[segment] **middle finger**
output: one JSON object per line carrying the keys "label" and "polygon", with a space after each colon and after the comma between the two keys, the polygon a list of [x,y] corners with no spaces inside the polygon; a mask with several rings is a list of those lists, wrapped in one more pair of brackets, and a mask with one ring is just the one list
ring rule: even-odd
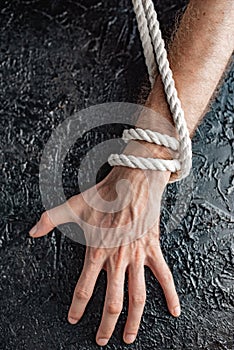
{"label": "middle finger", "polygon": [[124,341],[129,344],[135,340],[139,327],[144,308],[146,297],[145,275],[144,274],[144,263],[136,265],[130,265],[128,270],[129,274],[128,282],[129,296],[129,304],[127,321],[125,326],[124,335]]}
{"label": "middle finger", "polygon": [[113,332],[119,316],[121,312],[123,305],[124,282],[125,278],[125,268],[121,267],[114,269],[110,270],[107,266],[107,287],[105,301],[102,318],[97,334],[96,339],[97,343],[102,346],[106,345],[110,338]]}

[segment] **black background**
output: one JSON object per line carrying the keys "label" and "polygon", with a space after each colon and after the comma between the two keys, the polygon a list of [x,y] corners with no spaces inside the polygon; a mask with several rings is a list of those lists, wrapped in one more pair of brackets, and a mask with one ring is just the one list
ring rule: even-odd
{"label": "black background", "polygon": [[[80,1],[41,0],[9,1],[0,2],[1,25],[0,50],[0,149],[1,177],[0,208],[1,212],[0,229],[0,349],[13,350],[49,349],[54,350],[99,349],[95,342],[95,333],[100,321],[105,291],[106,277],[103,271],[100,276],[93,297],[81,322],[75,326],[69,325],[66,319],[74,287],[81,271],[85,248],[60,234],[58,230],[41,239],[33,240],[28,236],[28,231],[39,217],[43,210],[38,185],[39,162],[45,144],[54,128],[75,111],[100,103],[117,101],[136,102],[149,90],[146,71],[131,1],[102,1],[92,0]],[[191,203],[182,220],[172,232],[167,233],[164,223],[179,189],[179,184],[169,185],[165,197],[165,207],[162,211],[162,245],[165,256],[172,270],[182,305],[182,316],[176,319],[169,315],[161,289],[150,271],[146,268],[147,300],[138,337],[135,343],[129,346],[123,343],[122,335],[127,313],[127,285],[124,307],[117,326],[107,349],[233,349],[233,317],[233,191],[234,187],[233,166],[233,107],[234,71],[232,67],[226,76],[219,93],[193,139],[193,170],[194,182]],[[187,1],[155,1],[166,42],[173,30],[175,21],[185,8]],[[76,161],[67,159],[64,175],[64,187],[68,197],[78,191],[73,181],[77,173]],[[92,145],[93,140],[88,138],[80,143],[76,151],[78,156],[83,155]],[[112,134],[118,135],[118,129]]]}

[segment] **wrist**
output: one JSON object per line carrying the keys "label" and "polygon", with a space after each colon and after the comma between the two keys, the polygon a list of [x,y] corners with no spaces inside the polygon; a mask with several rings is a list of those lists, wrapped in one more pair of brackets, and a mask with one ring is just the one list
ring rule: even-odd
{"label": "wrist", "polygon": [[[178,157],[178,152],[176,151],[171,150],[171,149],[161,145],[159,145],[145,141],[139,140],[131,140],[125,148],[123,152],[123,154],[136,156],[137,157],[152,158],[156,158],[160,159],[169,160],[177,159]],[[173,173],[169,171],[155,171],[149,170],[147,171],[151,173],[152,178],[157,176],[158,172],[163,173],[166,180],[166,184],[169,182],[174,182],[179,176],[179,171],[174,173]],[[142,171],[139,169],[134,169],[140,171]],[[129,169],[131,168],[126,168]]]}
{"label": "wrist", "polygon": [[131,140],[125,148],[123,152],[125,154],[129,154],[141,157],[156,158],[168,160],[171,160],[176,158],[179,152],[175,151],[171,150],[171,149],[161,145],[159,145],[142,140]]}
{"label": "wrist", "polygon": [[111,171],[105,179],[110,181],[114,183],[118,182],[118,180],[125,179],[129,180],[133,185],[134,187],[139,185],[139,183],[141,187],[145,182],[146,181],[150,181],[154,188],[158,190],[163,191],[170,179],[171,173],[170,171],[161,171],[143,170],[139,168],[132,168],[123,166],[119,166],[117,165],[113,167]]}

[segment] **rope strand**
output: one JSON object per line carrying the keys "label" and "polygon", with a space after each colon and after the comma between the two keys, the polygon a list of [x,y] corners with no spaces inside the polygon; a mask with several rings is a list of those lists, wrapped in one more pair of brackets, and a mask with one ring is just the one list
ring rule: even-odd
{"label": "rope strand", "polygon": [[137,128],[135,129],[127,129],[123,131],[122,139],[126,142],[132,139],[138,140],[142,140],[159,145],[162,145],[171,149],[174,151],[178,151],[179,149],[179,143],[177,139],[173,137],[146,129]]}
{"label": "rope strand", "polygon": [[[191,141],[180,100],[179,100],[172,73],[169,63],[157,16],[152,0],[132,0],[133,6],[135,12],[142,45],[151,85],[153,88],[156,72],[156,62],[162,80],[166,96],[178,135],[179,141],[166,135],[151,131],[138,128],[136,129],[124,130],[123,137],[124,140],[136,139],[163,145],[174,150],[179,150],[179,159],[167,161],[160,159],[138,157],[134,157],[130,155],[124,155],[112,154],[108,159],[109,165],[118,165],[136,167],[143,169],[160,170],[169,170],[173,172],[180,170],[179,178],[172,181],[177,181],[185,177],[189,174],[192,163],[192,150]],[[172,171],[171,169],[177,169]]]}

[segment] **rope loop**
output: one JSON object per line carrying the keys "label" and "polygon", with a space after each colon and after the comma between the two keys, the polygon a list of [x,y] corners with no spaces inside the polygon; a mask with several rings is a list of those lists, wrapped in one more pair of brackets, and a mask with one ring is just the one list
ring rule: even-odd
{"label": "rope loop", "polygon": [[149,158],[137,157],[129,155],[117,154],[111,155],[108,159],[109,164],[113,166],[118,165],[126,166],[136,168],[167,171],[166,170],[173,172],[180,171],[179,177],[171,182],[177,181],[185,177],[189,174],[192,164],[192,150],[191,141],[184,116],[184,112],[181,106],[181,103],[177,93],[173,76],[169,63],[156,12],[152,0],[132,0],[133,6],[135,13],[141,40],[150,82],[153,89],[157,68],[161,76],[165,92],[178,136],[178,141],[170,136],[151,131],[138,128],[123,131],[123,138],[126,142],[131,139],[143,140],[149,142],[162,145],[179,151],[179,159],[168,160]]}

